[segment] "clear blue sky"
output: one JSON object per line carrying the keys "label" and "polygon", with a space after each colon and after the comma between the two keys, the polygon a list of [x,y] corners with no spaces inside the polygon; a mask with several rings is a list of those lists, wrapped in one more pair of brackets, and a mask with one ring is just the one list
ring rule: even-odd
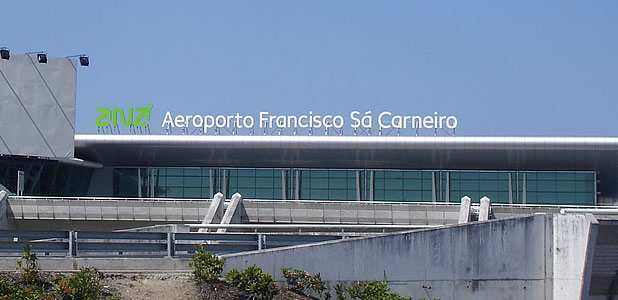
{"label": "clear blue sky", "polygon": [[459,119],[458,135],[499,135],[618,136],[618,1],[305,1],[5,1],[0,11],[0,44],[16,52],[43,50],[54,56],[88,53],[92,66],[78,70],[77,132],[95,132],[96,107],[131,107],[154,104],[151,126],[157,134],[164,112],[217,114],[238,112],[255,115],[262,109],[277,113],[333,112],[347,115],[352,110],[389,110],[402,114],[455,114]]}

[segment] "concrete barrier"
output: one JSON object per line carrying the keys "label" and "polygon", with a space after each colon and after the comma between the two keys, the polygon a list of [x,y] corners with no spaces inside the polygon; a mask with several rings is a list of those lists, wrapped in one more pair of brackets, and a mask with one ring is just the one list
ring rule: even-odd
{"label": "concrete barrier", "polygon": [[[177,271],[188,272],[192,270],[189,266],[190,258],[133,258],[129,257],[125,258],[66,258],[60,257],[56,258],[44,257],[38,257],[38,262],[41,269],[48,271],[74,271],[78,270],[82,267],[96,267],[103,271],[129,271],[133,272],[146,271]],[[15,270],[18,258],[14,258],[0,257],[0,270]]]}
{"label": "concrete barrier", "polygon": [[470,299],[578,299],[584,282],[585,256],[591,230],[595,225],[593,217],[581,215],[559,216],[540,214],[523,217],[455,225],[434,229],[392,234],[377,237],[361,238],[237,254],[226,255],[226,271],[234,268],[243,269],[254,264],[261,266],[265,272],[273,274],[275,278],[281,280],[281,268],[288,267],[303,269],[313,273],[320,273],[331,289],[339,282],[347,284],[362,280],[386,280],[394,291],[413,298]]}

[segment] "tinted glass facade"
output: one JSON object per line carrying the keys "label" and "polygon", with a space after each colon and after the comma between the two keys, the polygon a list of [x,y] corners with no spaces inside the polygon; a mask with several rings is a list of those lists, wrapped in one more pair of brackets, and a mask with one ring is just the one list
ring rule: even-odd
{"label": "tinted glass facade", "polygon": [[114,196],[123,197],[210,198],[215,192],[222,192],[228,197],[237,192],[241,193],[245,199],[287,199],[320,200],[422,202],[459,202],[461,198],[466,195],[477,201],[484,196],[488,196],[496,203],[533,204],[596,205],[596,172],[503,171],[415,170],[386,170],[286,169],[214,168],[116,168],[114,172]]}
{"label": "tinted glass facade", "polygon": [[33,162],[25,159],[23,160],[10,160],[0,161],[0,189],[8,190],[9,194],[17,194],[18,171],[23,171],[24,177],[24,186],[23,195],[52,196],[80,196],[87,195],[93,169],[58,163],[54,161],[39,161]]}

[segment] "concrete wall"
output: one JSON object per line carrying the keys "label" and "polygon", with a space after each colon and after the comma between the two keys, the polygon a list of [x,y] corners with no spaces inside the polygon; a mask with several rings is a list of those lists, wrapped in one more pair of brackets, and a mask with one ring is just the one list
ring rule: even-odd
{"label": "concrete wall", "polygon": [[553,279],[553,299],[571,299],[584,293],[583,288],[586,278],[586,272],[591,266],[591,258],[588,251],[594,251],[595,244],[594,243],[598,227],[598,221],[591,215],[563,215],[557,214],[553,216],[552,228],[553,226],[552,245],[551,249],[553,261],[552,275]]}
{"label": "concrete wall", "polygon": [[[394,291],[414,298],[469,299],[579,299],[582,284],[584,262],[581,258],[582,249],[586,247],[591,221],[583,216],[557,216],[540,214],[525,217],[451,226],[443,228],[324,243],[241,254],[228,255],[225,269],[244,268],[254,264],[260,265],[266,271],[281,279],[281,267],[291,267],[306,270],[313,273],[319,272],[331,288],[338,282],[349,283],[361,280],[386,280]],[[554,255],[559,265],[554,265]]]}
{"label": "concrete wall", "polygon": [[[38,261],[40,268],[47,271],[69,271],[78,270],[82,267],[96,267],[103,271],[130,271],[134,272],[145,271],[175,271],[188,272],[192,269],[189,266],[190,258],[94,258],[52,258],[39,256]],[[0,270],[16,270],[18,258],[14,257],[9,258],[5,257],[0,257]]]}
{"label": "concrete wall", "polygon": [[48,63],[37,63],[37,55],[28,55],[12,53],[9,60],[0,59],[0,105],[2,114],[0,118],[0,153],[15,155],[30,155],[48,157],[70,158],[74,156],[74,147],[77,69],[74,61],[64,58],[48,56]]}

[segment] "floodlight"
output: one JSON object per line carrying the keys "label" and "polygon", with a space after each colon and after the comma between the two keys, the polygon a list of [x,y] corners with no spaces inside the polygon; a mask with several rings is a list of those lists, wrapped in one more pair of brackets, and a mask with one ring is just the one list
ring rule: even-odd
{"label": "floodlight", "polygon": [[9,60],[10,56],[10,51],[9,49],[5,47],[1,47],[0,50],[0,58],[5,60]]}
{"label": "floodlight", "polygon": [[80,55],[67,56],[66,59],[74,58],[78,57],[79,62],[81,66],[89,66],[89,59],[88,55],[84,54],[80,54]]}
{"label": "floodlight", "polygon": [[37,61],[40,63],[46,64],[48,60],[47,57],[46,53],[43,51],[39,51],[35,52],[31,52],[25,53],[26,55],[37,54]]}
{"label": "floodlight", "polygon": [[40,63],[42,63],[46,64],[47,62],[47,57],[46,53],[40,53],[38,54],[37,55],[37,61]]}
{"label": "floodlight", "polygon": [[87,56],[80,56],[79,59],[80,65],[83,66],[89,66],[89,57]]}

